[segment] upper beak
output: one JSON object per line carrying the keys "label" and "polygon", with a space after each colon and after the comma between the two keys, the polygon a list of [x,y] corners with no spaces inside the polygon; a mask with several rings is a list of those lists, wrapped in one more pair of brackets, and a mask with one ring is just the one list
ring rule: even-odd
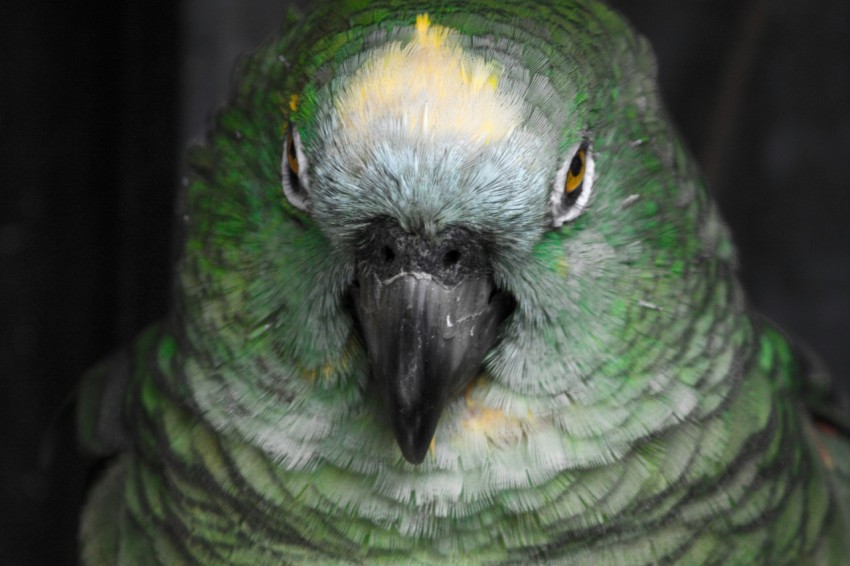
{"label": "upper beak", "polygon": [[[389,414],[398,444],[404,457],[412,463],[422,463],[430,445],[441,414],[448,400],[462,391],[477,374],[485,356],[495,341],[501,323],[511,312],[514,302],[508,294],[498,291],[488,270],[476,268],[489,264],[480,258],[468,258],[469,269],[458,269],[458,264],[468,254],[478,253],[480,247],[468,245],[445,247],[443,240],[452,239],[451,234],[433,245],[412,244],[392,230],[391,238],[378,238],[382,243],[382,254],[368,254],[358,265],[358,284],[353,293],[355,310],[370,357],[373,378]],[[430,261],[429,255],[444,257],[458,255],[450,273],[445,273],[446,261]],[[393,243],[391,265],[387,265],[387,241]]]}

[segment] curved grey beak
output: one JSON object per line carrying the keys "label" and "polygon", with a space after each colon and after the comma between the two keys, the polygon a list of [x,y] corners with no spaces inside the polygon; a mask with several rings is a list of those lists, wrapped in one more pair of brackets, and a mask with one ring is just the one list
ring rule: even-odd
{"label": "curved grey beak", "polygon": [[461,392],[477,374],[485,355],[496,339],[500,324],[511,312],[513,299],[505,293],[498,292],[490,276],[466,277],[451,287],[441,283],[428,273],[403,271],[383,280],[375,272],[363,274],[354,293],[355,309],[369,353],[374,379],[389,413],[398,444],[405,458],[412,463],[421,463],[430,446],[439,419],[447,400]]}
{"label": "curved grey beak", "polygon": [[439,419],[448,400],[462,392],[479,372],[486,353],[493,347],[501,324],[513,310],[515,302],[511,295],[496,288],[493,278],[487,236],[459,226],[449,227],[438,235],[427,237],[404,230],[393,218],[376,218],[361,230],[357,252],[356,280],[351,289],[355,313],[371,360],[372,380],[387,412],[398,444],[405,459],[414,464],[422,463],[431,444]]}

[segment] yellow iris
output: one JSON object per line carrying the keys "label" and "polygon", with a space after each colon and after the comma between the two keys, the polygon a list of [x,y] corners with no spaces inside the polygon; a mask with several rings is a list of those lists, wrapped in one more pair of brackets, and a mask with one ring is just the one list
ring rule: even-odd
{"label": "yellow iris", "polygon": [[581,186],[585,172],[586,154],[583,148],[577,151],[571,162],[567,173],[565,185],[565,191],[568,195],[572,193]]}

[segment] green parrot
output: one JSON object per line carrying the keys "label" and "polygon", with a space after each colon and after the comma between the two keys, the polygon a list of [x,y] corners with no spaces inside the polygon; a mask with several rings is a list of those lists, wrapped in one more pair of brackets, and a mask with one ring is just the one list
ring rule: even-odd
{"label": "green parrot", "polygon": [[181,242],[171,314],[85,377],[77,410],[81,438],[88,450],[115,457],[90,494],[81,521],[82,558],[85,564],[278,564],[301,563],[474,564],[849,564],[850,551],[850,455],[848,407],[817,362],[747,307],[736,273],[734,245],[696,167],[660,106],[650,48],[616,13],[592,0],[426,2],[349,0],[286,18],[279,36],[243,63],[233,95],[205,144],[190,151],[191,176],[180,196]]}

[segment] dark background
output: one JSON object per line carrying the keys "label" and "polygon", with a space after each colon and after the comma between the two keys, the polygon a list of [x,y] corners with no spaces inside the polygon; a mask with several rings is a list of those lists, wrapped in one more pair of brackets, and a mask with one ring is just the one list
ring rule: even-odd
{"label": "dark background", "polygon": [[[280,0],[186,0],[182,3],[120,0],[107,3],[28,1],[0,7],[0,456],[0,564],[73,564],[76,521],[90,467],[75,451],[69,398],[83,370],[165,312],[169,289],[171,216],[185,141],[202,134],[212,108],[225,98],[232,58],[265,38],[285,10]],[[850,3],[840,0],[763,0],[735,1],[619,0],[615,3],[652,42],[659,57],[662,91],[674,119],[704,167],[739,246],[744,284],[755,307],[818,350],[839,379],[850,382],[850,149]]]}

